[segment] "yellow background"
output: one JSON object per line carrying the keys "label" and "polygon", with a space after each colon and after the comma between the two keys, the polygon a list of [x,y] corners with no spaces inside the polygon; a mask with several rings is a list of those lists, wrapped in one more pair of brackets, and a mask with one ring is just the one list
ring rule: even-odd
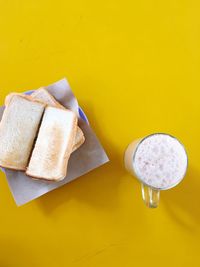
{"label": "yellow background", "polygon": [[[111,162],[71,183],[36,200],[19,208],[15,205],[3,173],[0,173],[0,267],[64,266],[73,267],[126,266],[200,266],[200,155],[200,111],[199,107],[200,89],[200,1],[186,0],[151,1],[111,0],[96,1],[88,0],[57,1],[15,0],[0,0],[0,101],[2,105],[4,98],[11,91],[22,91],[49,84],[66,76],[81,105],[84,109],[93,127],[109,155]],[[162,193],[160,207],[155,210],[148,210],[142,202],[139,183],[124,171],[123,156],[125,146],[135,139],[157,131],[170,133],[178,137],[185,145],[189,153],[190,166],[186,179],[176,188]]]}

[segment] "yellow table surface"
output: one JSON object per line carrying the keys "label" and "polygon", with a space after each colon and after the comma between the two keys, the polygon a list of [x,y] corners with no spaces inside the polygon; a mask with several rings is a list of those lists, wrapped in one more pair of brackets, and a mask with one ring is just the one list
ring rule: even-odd
{"label": "yellow table surface", "polygon": [[[200,135],[200,7],[199,1],[188,0],[150,1],[124,1],[108,0],[104,1],[80,0],[68,1],[0,0],[0,101],[2,105],[7,93],[14,91],[19,92],[49,84],[66,76],[110,158],[111,162],[69,184],[21,207],[17,207],[9,190],[4,174],[0,173],[0,267],[64,266],[73,267],[126,266],[200,266],[200,145],[199,141]],[[127,144],[137,138],[154,132],[166,132],[177,136],[185,145],[188,151],[190,163],[188,174],[183,182],[175,188],[161,193],[161,202],[158,209],[152,210],[146,208],[142,201],[139,182],[124,171],[123,162],[123,154]]]}

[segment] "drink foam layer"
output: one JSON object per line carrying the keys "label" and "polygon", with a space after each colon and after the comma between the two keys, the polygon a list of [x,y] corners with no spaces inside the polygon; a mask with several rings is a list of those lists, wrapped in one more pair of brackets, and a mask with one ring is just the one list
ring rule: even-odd
{"label": "drink foam layer", "polygon": [[134,157],[133,164],[136,175],[145,183],[150,186],[161,189],[166,189],[175,185],[182,179],[186,171],[187,167],[187,155],[184,148],[180,142],[176,139],[171,136],[164,134],[154,134],[142,140],[138,146]]}

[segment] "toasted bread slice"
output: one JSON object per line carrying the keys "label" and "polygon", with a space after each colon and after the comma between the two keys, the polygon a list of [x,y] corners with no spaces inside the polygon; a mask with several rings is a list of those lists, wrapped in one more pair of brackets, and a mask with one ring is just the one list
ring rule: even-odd
{"label": "toasted bread slice", "polygon": [[26,173],[26,174],[30,176],[38,179],[42,179],[52,181],[60,181],[66,177],[68,161],[72,150],[73,144],[75,137],[77,126],[77,117],[75,113],[71,111],[53,107],[48,106],[45,110],[41,125],[39,131],[37,139],[30,160]]}
{"label": "toasted bread slice", "polygon": [[28,164],[29,159],[32,149],[33,144],[36,137],[42,116],[45,108],[45,104],[37,101],[32,101],[31,97],[18,94],[10,94],[6,99],[5,103],[6,105],[0,125],[0,166],[7,168],[18,170],[25,170]]}
{"label": "toasted bread slice", "polygon": [[45,88],[42,87],[38,89],[31,94],[31,97],[40,101],[42,101],[50,106],[56,107],[58,108],[65,109],[65,107],[60,104]]}
{"label": "toasted bread slice", "polygon": [[[42,101],[50,106],[59,108],[64,109],[66,108],[60,104],[47,90],[42,87],[32,93],[31,96],[35,99],[41,101]],[[84,143],[85,139],[84,135],[82,131],[79,127],[77,127],[77,131],[73,146],[73,148],[72,152],[79,148],[83,143]]]}

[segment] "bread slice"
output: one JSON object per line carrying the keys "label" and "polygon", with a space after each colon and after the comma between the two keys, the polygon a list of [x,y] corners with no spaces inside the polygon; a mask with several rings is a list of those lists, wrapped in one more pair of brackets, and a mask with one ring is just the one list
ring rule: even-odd
{"label": "bread slice", "polygon": [[[59,108],[64,109],[66,108],[60,104],[47,90],[42,87],[32,93],[31,95],[34,99],[42,101],[50,106]],[[82,131],[79,127],[77,127],[77,131],[73,146],[73,148],[72,152],[79,148],[83,143],[84,143],[85,139],[84,135]]]}
{"label": "bread slice", "polygon": [[31,98],[32,97],[35,99],[42,101],[50,106],[57,107],[63,109],[65,109],[65,107],[60,104],[45,88],[42,87],[38,89],[31,94]]}
{"label": "bread slice", "polygon": [[0,166],[11,169],[20,170],[25,170],[28,164],[34,141],[36,137],[42,116],[45,108],[45,104],[37,101],[32,101],[31,97],[18,94],[10,94],[6,99],[5,103],[6,105],[0,125]]}
{"label": "bread slice", "polygon": [[72,151],[73,144],[75,137],[77,125],[77,117],[75,113],[71,111],[53,107],[46,107],[38,135],[30,160],[26,173],[28,175],[35,178],[47,180],[52,181],[60,181],[66,177],[67,171],[68,160]]}

